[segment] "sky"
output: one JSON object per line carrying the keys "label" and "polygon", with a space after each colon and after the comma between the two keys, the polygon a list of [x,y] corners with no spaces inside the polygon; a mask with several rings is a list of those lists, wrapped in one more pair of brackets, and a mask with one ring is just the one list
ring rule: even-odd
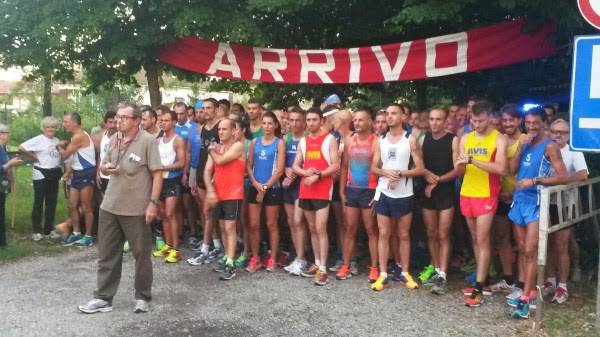
{"label": "sky", "polygon": [[23,71],[21,69],[17,68],[10,68],[6,69],[0,69],[0,81],[19,81],[23,75]]}

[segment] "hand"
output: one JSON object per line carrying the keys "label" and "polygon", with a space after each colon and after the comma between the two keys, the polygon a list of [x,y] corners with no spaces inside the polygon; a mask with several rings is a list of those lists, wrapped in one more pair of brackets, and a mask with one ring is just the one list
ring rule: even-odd
{"label": "hand", "polygon": [[217,150],[220,149],[221,145],[218,143],[210,143],[210,144],[208,148],[209,151]]}
{"label": "hand", "polygon": [[69,142],[66,140],[62,140],[60,141],[59,141],[58,145],[59,147],[64,149],[65,148],[68,146]]}
{"label": "hand", "polygon": [[388,180],[392,181],[396,181],[400,179],[399,171],[387,169],[383,169],[382,172],[384,177],[388,178]]}
{"label": "hand", "polygon": [[433,184],[428,184],[425,188],[424,193],[427,198],[431,198],[432,191],[437,187],[437,183]]}
{"label": "hand", "polygon": [[312,167],[308,169],[307,172],[306,176],[317,175],[321,172],[317,169],[313,167]]}
{"label": "hand", "polygon": [[103,167],[102,171],[103,171],[104,174],[109,175],[117,175],[120,167],[115,165],[111,163],[106,163]]}
{"label": "hand", "polygon": [[310,186],[316,182],[319,178],[319,176],[317,175],[310,175],[312,176],[305,177],[303,181],[304,185],[306,186]]}
{"label": "hand", "polygon": [[456,164],[461,165],[465,165],[469,163],[469,157],[465,154],[461,154],[456,162]]}
{"label": "hand", "polygon": [[17,166],[23,164],[23,160],[19,157],[13,157],[15,158],[11,158],[7,163],[10,167]]}
{"label": "hand", "polygon": [[426,180],[428,184],[437,184],[439,181],[440,177],[437,175],[429,171],[425,171],[425,180]]}
{"label": "hand", "polygon": [[96,177],[96,185],[98,188],[99,190],[101,187],[101,178],[99,174],[97,174]]}
{"label": "hand", "polygon": [[253,183],[252,181],[252,186],[254,187],[258,194],[259,193],[264,192],[263,189],[263,185],[261,184],[256,181],[254,181]]}
{"label": "hand", "polygon": [[197,197],[198,195],[198,193],[197,186],[192,186],[194,185],[190,186],[190,192],[192,196]]}
{"label": "hand", "polygon": [[145,218],[146,224],[150,224],[153,220],[157,218],[158,211],[157,206],[152,202],[150,202],[146,209]]}
{"label": "hand", "polygon": [[257,193],[256,200],[258,203],[262,203],[264,199],[265,193],[264,191],[260,191]]}
{"label": "hand", "polygon": [[534,186],[534,184],[533,179],[522,179],[517,182],[517,188],[521,189],[530,187]]}
{"label": "hand", "polygon": [[188,175],[186,174],[188,173],[183,173],[182,175],[181,182],[184,187],[188,187],[189,179]]}
{"label": "hand", "polygon": [[283,181],[282,182],[282,187],[285,189],[290,188],[288,187],[292,184],[293,180],[288,177],[285,177]]}
{"label": "hand", "polygon": [[345,205],[347,200],[347,196],[346,196],[345,192],[340,192],[340,200],[342,205]]}
{"label": "hand", "polygon": [[292,181],[298,176],[294,173],[292,168],[285,168],[284,174],[285,172],[285,177],[290,179]]}
{"label": "hand", "polygon": [[521,141],[521,145],[530,144],[533,140],[533,139],[537,137],[537,133],[530,132],[528,133],[527,133],[525,137],[522,137]]}

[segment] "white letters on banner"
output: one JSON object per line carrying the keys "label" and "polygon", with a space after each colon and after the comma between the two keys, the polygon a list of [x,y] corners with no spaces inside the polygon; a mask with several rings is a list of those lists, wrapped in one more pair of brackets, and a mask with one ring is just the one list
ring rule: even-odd
{"label": "white letters on banner", "polygon": [[[287,58],[285,54],[285,49],[259,48],[255,47],[253,48],[254,54],[254,67],[253,80],[260,80],[261,76],[261,72],[263,69],[269,71],[275,81],[280,82],[284,81],[282,76],[279,71],[287,69]],[[262,54],[267,52],[271,53],[275,53],[279,56],[279,61],[263,61]]]}
{"label": "white letters on banner", "polygon": [[[320,79],[324,83],[333,83],[333,82],[327,73],[335,69],[335,62],[333,56],[333,49],[326,49],[324,50],[300,50],[301,71],[300,76],[300,82],[308,82],[308,76],[309,72],[314,72]],[[326,59],[325,63],[311,63],[308,57],[309,54],[320,54],[325,55]]]}
{"label": "white letters on banner", "polygon": [[[231,72],[234,77],[241,77],[241,73],[240,68],[237,62],[235,54],[229,44],[225,43],[219,43],[219,45],[213,61],[207,71],[208,74],[214,74],[218,71],[222,71]],[[223,57],[225,54],[229,63],[223,63]]]}
{"label": "white letters on banner", "polygon": [[387,57],[383,51],[381,46],[372,46],[371,48],[375,55],[379,63],[385,81],[394,81],[399,80],[401,72],[406,62],[412,41],[401,43],[396,60],[392,67]]}
{"label": "white letters on banner", "polygon": [[[425,39],[426,49],[426,76],[429,77],[443,76],[453,74],[465,72],[467,71],[467,59],[468,37],[466,32],[458,33]],[[438,68],[435,66],[436,56],[436,45],[441,44],[446,44],[449,43],[456,43],[457,45],[456,65],[446,67]]]}

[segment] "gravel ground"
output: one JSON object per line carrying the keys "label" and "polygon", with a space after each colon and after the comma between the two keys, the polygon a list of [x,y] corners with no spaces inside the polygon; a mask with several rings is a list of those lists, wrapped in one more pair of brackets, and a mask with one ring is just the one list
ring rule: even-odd
{"label": "gravel ground", "polygon": [[49,257],[38,257],[0,265],[0,336],[45,336],[158,336],[382,336],[509,336],[529,326],[526,322],[517,322],[509,317],[509,310],[503,303],[503,296],[486,297],[487,303],[476,310],[463,306],[463,297],[458,290],[462,283],[458,281],[451,283],[452,291],[444,296],[434,296],[424,289],[408,290],[396,283],[379,294],[368,289],[365,272],[347,281],[335,281],[324,287],[314,286],[310,280],[286,275],[282,270],[274,274],[263,272],[253,275],[240,271],[237,278],[228,282],[219,281],[217,274],[208,267],[193,267],[186,264],[167,265],[155,259],[153,299],[150,314],[133,314],[133,259],[131,255],[126,256],[120,290],[113,301],[114,312],[89,315],[79,313],[76,307],[90,299],[96,280],[96,249],[91,249]]}

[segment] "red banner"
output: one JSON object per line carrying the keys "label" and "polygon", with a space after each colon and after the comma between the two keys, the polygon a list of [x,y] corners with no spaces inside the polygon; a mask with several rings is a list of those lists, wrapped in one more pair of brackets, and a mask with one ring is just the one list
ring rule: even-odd
{"label": "red banner", "polygon": [[332,83],[361,83],[409,80],[442,76],[496,67],[548,56],[556,51],[556,46],[549,36],[553,31],[553,25],[546,25],[533,32],[525,33],[523,29],[525,20],[515,20],[453,34],[406,42],[364,47],[315,50],[261,48],[230,43],[222,43],[204,40],[193,37],[185,37],[165,46],[160,56],[160,61],[189,71],[211,75],[223,78],[283,83],[307,83],[311,84]]}

